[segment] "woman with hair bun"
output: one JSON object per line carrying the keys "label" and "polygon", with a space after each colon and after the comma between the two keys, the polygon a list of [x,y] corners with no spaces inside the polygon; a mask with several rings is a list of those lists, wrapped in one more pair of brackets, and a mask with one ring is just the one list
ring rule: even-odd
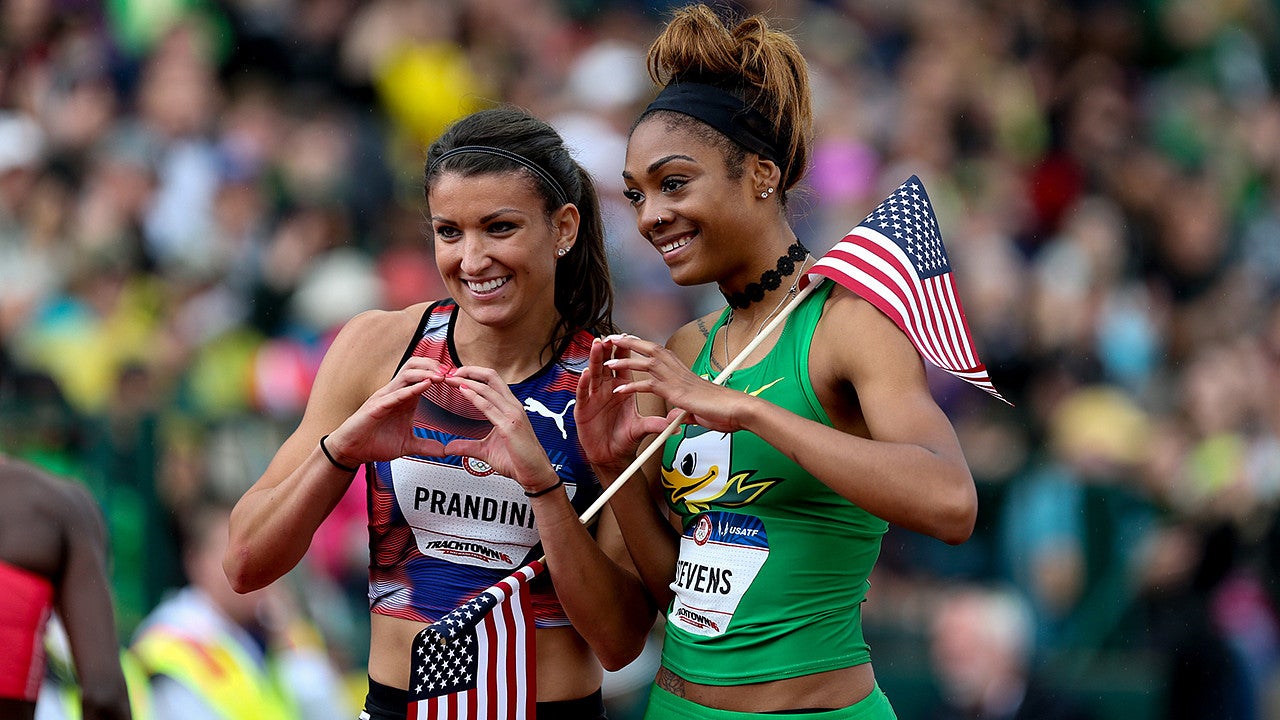
{"label": "woman with hair bun", "polygon": [[577,517],[599,494],[599,484],[578,443],[571,405],[594,337],[612,331],[612,297],[599,205],[591,180],[549,125],[515,109],[494,109],[460,119],[428,149],[424,182],[435,260],[451,298],[394,311],[370,311],[348,321],[324,357],[301,422],[233,512],[224,569],[236,590],[246,592],[272,583],[300,561],[316,529],[342,496],[360,466],[365,466],[369,500],[371,649],[368,665],[369,689],[362,718],[403,720],[406,716],[413,640],[422,629],[545,552],[548,573],[531,582],[536,643],[537,717],[583,720],[605,717],[601,694],[602,666],[616,670],[639,654],[653,620],[653,607],[608,516],[603,517],[596,541]]}
{"label": "woman with hair bun", "polygon": [[631,130],[623,175],[641,234],[661,255],[677,285],[716,283],[729,305],[678,330],[665,346],[618,334],[595,341],[576,405],[580,440],[601,479],[612,484],[645,439],[683,411],[689,415],[645,473],[670,514],[665,518],[642,483],[628,483],[611,502],[633,560],[653,597],[669,604],[661,665],[646,718],[748,718],[786,712],[788,717],[882,719],[896,716],[876,682],[859,612],[889,522],[955,544],[970,536],[976,517],[976,490],[953,428],[930,394],[922,361],[906,335],[873,305],[832,282],[811,293],[720,387],[706,378],[716,376],[797,293],[799,279],[814,261],[787,222],[786,199],[809,163],[812,119],[806,64],[793,40],[758,15],[728,24],[705,5],[678,10],[649,50],[650,72],[663,89]]}

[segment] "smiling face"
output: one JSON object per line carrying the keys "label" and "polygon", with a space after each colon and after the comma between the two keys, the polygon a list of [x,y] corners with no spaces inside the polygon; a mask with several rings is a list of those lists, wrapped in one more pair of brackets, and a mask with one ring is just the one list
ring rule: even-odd
{"label": "smiling face", "polygon": [[465,176],[449,171],[435,178],[428,195],[436,262],[447,290],[458,303],[465,316],[479,324],[497,330],[519,327],[526,332],[549,333],[557,316],[554,301],[557,249],[570,247],[576,237],[578,221],[577,207],[566,204],[547,218],[544,199],[528,176],[519,172]]}
{"label": "smiling face", "polygon": [[660,116],[651,116],[635,128],[629,140],[623,177],[627,187],[626,195],[636,212],[638,231],[662,256],[676,284],[687,285],[726,281],[741,273],[751,274],[753,226],[759,230],[759,203],[753,202],[754,192],[749,174],[736,178],[730,173],[722,148],[683,126],[671,124]]}

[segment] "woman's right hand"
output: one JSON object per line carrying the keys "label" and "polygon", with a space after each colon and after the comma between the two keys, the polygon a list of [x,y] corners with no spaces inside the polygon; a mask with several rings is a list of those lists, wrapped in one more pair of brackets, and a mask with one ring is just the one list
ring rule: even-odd
{"label": "woman's right hand", "polygon": [[414,432],[413,420],[421,394],[434,383],[443,383],[445,375],[437,361],[417,356],[409,358],[389,382],[370,396],[361,407],[328,436],[325,446],[337,462],[354,467],[366,462],[387,461],[406,455],[441,455],[442,444],[437,440],[418,437]]}
{"label": "woman's right hand", "polygon": [[[604,362],[604,370],[614,372],[618,381],[612,392],[625,396],[646,393],[660,397],[671,410],[667,416],[672,419],[678,417],[682,411],[688,415],[682,421],[720,432],[740,431],[745,404],[759,402],[754,395],[726,388],[694,373],[685,362],[671,348],[630,335],[618,335],[607,338],[616,348],[613,358]],[[640,377],[631,377],[636,372]]]}
{"label": "woman's right hand", "polygon": [[622,471],[634,458],[641,441],[647,436],[662,432],[669,423],[669,418],[661,416],[646,416],[640,414],[634,394],[614,392],[617,387],[633,382],[634,378],[630,370],[615,371],[605,366],[606,360],[629,357],[629,351],[618,346],[611,337],[596,338],[591,345],[588,365],[578,381],[574,414],[579,441],[589,462],[598,467]]}

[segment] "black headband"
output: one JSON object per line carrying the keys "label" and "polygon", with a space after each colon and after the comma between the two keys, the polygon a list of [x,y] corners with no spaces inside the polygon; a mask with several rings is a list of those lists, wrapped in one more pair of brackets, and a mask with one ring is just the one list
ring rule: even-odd
{"label": "black headband", "polygon": [[786,159],[771,123],[762,113],[750,107],[737,95],[715,86],[694,82],[672,82],[663,89],[642,115],[657,110],[666,110],[684,114],[701,121],[733,140],[746,149],[778,164],[784,177],[786,173]]}
{"label": "black headband", "polygon": [[468,153],[477,153],[494,155],[514,162],[532,171],[548,185],[556,193],[556,198],[562,205],[571,203],[565,190],[553,176],[541,167],[519,154],[500,148],[488,146],[469,145],[454,148],[443,153],[432,162],[427,171],[428,177],[446,159],[452,156]]}

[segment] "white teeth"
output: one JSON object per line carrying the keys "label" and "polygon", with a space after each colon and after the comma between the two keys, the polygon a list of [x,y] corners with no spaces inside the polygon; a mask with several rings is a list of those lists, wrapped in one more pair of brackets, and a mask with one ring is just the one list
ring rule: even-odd
{"label": "white teeth", "polygon": [[658,246],[659,251],[664,254],[686,245],[688,242],[688,238],[682,238],[669,243],[662,244]]}
{"label": "white teeth", "polygon": [[467,285],[473,292],[480,293],[484,293],[492,291],[505,284],[511,278],[507,277],[503,277],[481,282],[467,281]]}

